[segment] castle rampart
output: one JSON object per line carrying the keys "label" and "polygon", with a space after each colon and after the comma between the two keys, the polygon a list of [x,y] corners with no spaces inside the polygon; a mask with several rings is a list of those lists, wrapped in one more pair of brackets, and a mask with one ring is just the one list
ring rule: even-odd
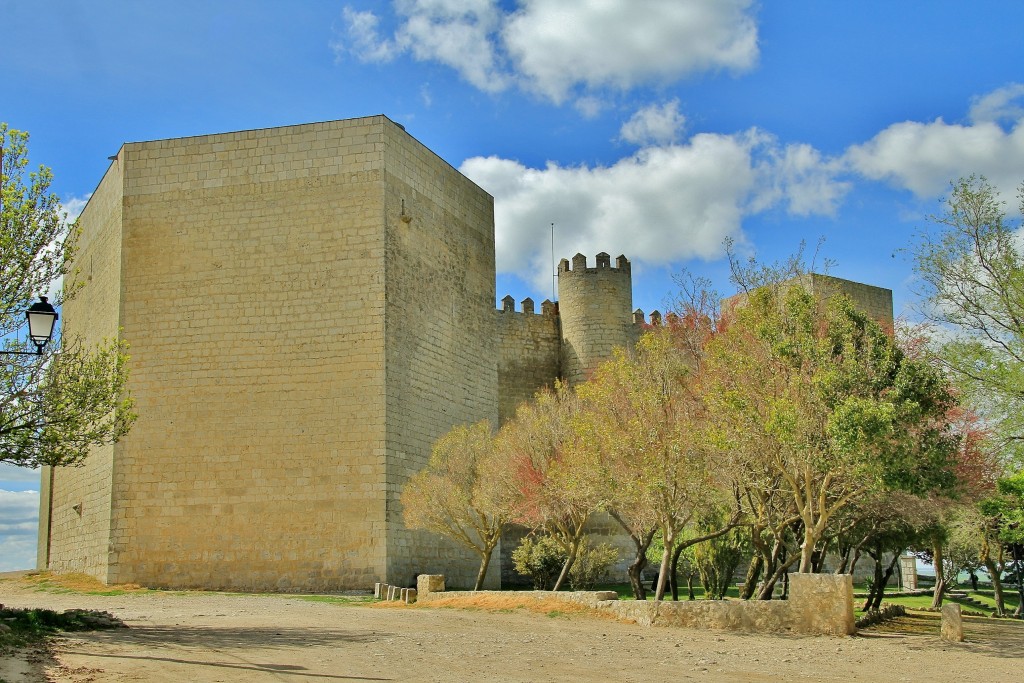
{"label": "castle rampart", "polygon": [[561,344],[559,326],[558,306],[546,299],[542,304],[542,311],[539,315],[533,312],[533,301],[527,297],[522,303],[522,312],[516,312],[513,297],[507,296],[503,301],[503,308],[496,311],[498,362],[498,387],[499,421],[503,423],[514,415],[517,406],[522,402],[531,400],[538,391],[545,387],[551,387],[560,374],[560,360]]}

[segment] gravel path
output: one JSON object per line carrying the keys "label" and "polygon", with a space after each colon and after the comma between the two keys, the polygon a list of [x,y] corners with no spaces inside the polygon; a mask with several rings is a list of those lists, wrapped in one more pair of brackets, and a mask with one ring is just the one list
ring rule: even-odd
{"label": "gravel path", "polygon": [[70,634],[53,640],[48,651],[27,651],[17,660],[0,661],[0,678],[10,683],[56,681],[79,683],[134,681],[178,683],[292,681],[676,681],[919,681],[1018,680],[1024,649],[1024,623],[969,619],[966,629],[969,642],[955,646],[941,642],[935,633],[902,633],[897,625],[863,631],[860,636],[843,638],[765,636],[666,628],[648,628],[580,616],[548,616],[521,611],[496,613],[466,610],[338,605],[281,596],[241,596],[199,593],[132,593],[108,596],[38,592],[19,580],[0,580],[0,603],[18,607],[106,609],[127,622],[129,629]]}

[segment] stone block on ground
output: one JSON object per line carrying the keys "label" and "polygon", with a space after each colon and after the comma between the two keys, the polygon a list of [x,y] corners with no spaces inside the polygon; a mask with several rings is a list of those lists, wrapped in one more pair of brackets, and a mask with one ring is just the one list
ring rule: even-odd
{"label": "stone block on ground", "polygon": [[436,575],[420,574],[417,578],[417,589],[419,597],[425,597],[432,593],[445,591],[445,579],[444,575]]}
{"label": "stone block on ground", "polygon": [[942,640],[949,642],[963,642],[964,640],[961,606],[955,603],[947,603],[942,606],[941,611],[941,619],[940,636]]}

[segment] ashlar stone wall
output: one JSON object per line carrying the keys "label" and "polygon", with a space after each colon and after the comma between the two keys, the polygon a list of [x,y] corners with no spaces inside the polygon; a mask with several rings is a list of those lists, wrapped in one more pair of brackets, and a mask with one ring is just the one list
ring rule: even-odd
{"label": "ashlar stone wall", "polygon": [[[462,547],[433,534],[406,529],[401,518],[400,494],[408,478],[425,467],[433,443],[454,426],[486,419],[496,426],[498,417],[497,361],[494,349],[494,314],[495,288],[493,198],[393,123],[384,129],[384,226],[386,449],[385,497],[387,529],[387,582],[398,586],[412,586],[414,574],[435,572],[438,566],[450,566],[451,585],[473,585],[480,559]],[[497,585],[498,567],[493,568],[489,585]]]}
{"label": "ashlar stone wall", "polygon": [[[113,481],[119,474],[115,466],[115,451],[121,446],[115,445],[95,449],[81,467],[43,468],[41,475],[40,528],[37,563],[40,569],[48,568],[58,572],[85,572],[105,581],[109,579],[109,562]],[[120,275],[122,262],[121,245],[122,195],[123,176],[121,165],[112,164],[79,220],[91,227],[80,236],[73,272],[68,278],[69,286],[78,288],[78,294],[62,306],[62,334],[66,340],[78,338],[90,344],[118,338],[122,296]]]}
{"label": "ashlar stone wall", "polygon": [[541,312],[535,312],[532,300],[523,300],[521,313],[516,311],[514,301],[506,296],[502,308],[496,311],[499,415],[499,422],[503,423],[514,415],[517,407],[524,402],[532,400],[536,393],[545,387],[550,388],[560,373],[561,344],[559,319],[557,306],[549,301],[543,302]]}

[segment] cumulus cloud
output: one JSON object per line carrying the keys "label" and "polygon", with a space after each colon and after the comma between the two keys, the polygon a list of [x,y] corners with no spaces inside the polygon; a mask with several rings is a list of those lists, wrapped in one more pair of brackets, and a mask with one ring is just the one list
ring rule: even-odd
{"label": "cumulus cloud", "polygon": [[676,142],[685,125],[685,118],[679,111],[679,100],[675,99],[662,105],[651,105],[636,112],[620,129],[620,138],[624,141],[639,145],[661,144],[662,145]]}
{"label": "cumulus cloud", "polygon": [[[379,17],[372,12],[343,9],[343,29],[331,45],[339,59],[348,54],[365,61],[388,61],[405,52],[422,61],[435,61],[451,67],[473,86],[488,92],[499,92],[515,84],[556,103],[587,97],[604,88],[626,91],[643,84],[671,82],[693,74],[724,69],[737,72],[754,67],[758,57],[758,35],[751,0],[608,0],[598,3],[582,3],[575,0],[521,0],[514,12],[503,9],[497,0],[396,0],[393,5],[398,25],[390,37],[381,34]],[[583,111],[594,107],[584,103]]]}
{"label": "cumulus cloud", "polygon": [[496,34],[501,26],[503,14],[494,0],[398,0],[393,4],[400,24],[392,38],[384,38],[379,32],[380,18],[369,11],[358,12],[348,7],[343,10],[344,32],[330,44],[338,58],[350,53],[362,61],[387,62],[404,53],[411,53],[418,61],[435,61],[452,68],[477,89],[495,93],[507,87],[508,76],[501,67],[497,51]]}
{"label": "cumulus cloud", "polygon": [[891,125],[866,142],[848,149],[844,159],[850,167],[867,178],[884,181],[912,192],[920,197],[936,197],[948,189],[950,181],[971,174],[985,175],[1005,196],[1013,196],[1015,188],[1024,176],[1024,111],[1019,104],[1024,95],[1024,87],[1014,84],[974,99],[970,111],[970,123],[947,123],[941,117],[927,123],[908,121]]}
{"label": "cumulus cloud", "polygon": [[1014,83],[981,96],[973,98],[969,112],[969,118],[976,123],[1008,121],[1012,123],[1020,121],[1024,116],[1024,106],[1020,101],[1024,96],[1024,84]]}
{"label": "cumulus cloud", "polygon": [[496,250],[498,271],[528,277],[539,290],[551,281],[549,224],[556,223],[556,253],[561,256],[579,252],[590,255],[603,251],[627,254],[632,260],[657,266],[691,258],[713,259],[722,256],[722,242],[727,236],[743,241],[743,217],[778,206],[795,213],[831,213],[847,187],[829,177],[838,166],[799,147],[782,146],[774,136],[752,129],[735,135],[696,134],[684,144],[648,146],[610,166],[563,166],[551,162],[541,169],[530,168],[514,160],[492,157],[477,157],[466,160],[459,169],[495,197]]}
{"label": "cumulus cloud", "polygon": [[613,0],[597,3],[581,3],[575,0],[523,0],[520,9],[509,17],[502,35],[506,47],[525,85],[555,102],[562,102],[578,86],[588,89],[607,87],[628,90],[638,85],[655,82],[669,82],[696,73],[724,69],[739,71],[751,68],[758,60],[757,27],[751,13],[750,0]]}
{"label": "cumulus cloud", "polygon": [[0,490],[0,571],[28,569],[35,567],[36,547],[36,536],[38,528],[38,517],[39,495],[36,491],[19,492]]}

